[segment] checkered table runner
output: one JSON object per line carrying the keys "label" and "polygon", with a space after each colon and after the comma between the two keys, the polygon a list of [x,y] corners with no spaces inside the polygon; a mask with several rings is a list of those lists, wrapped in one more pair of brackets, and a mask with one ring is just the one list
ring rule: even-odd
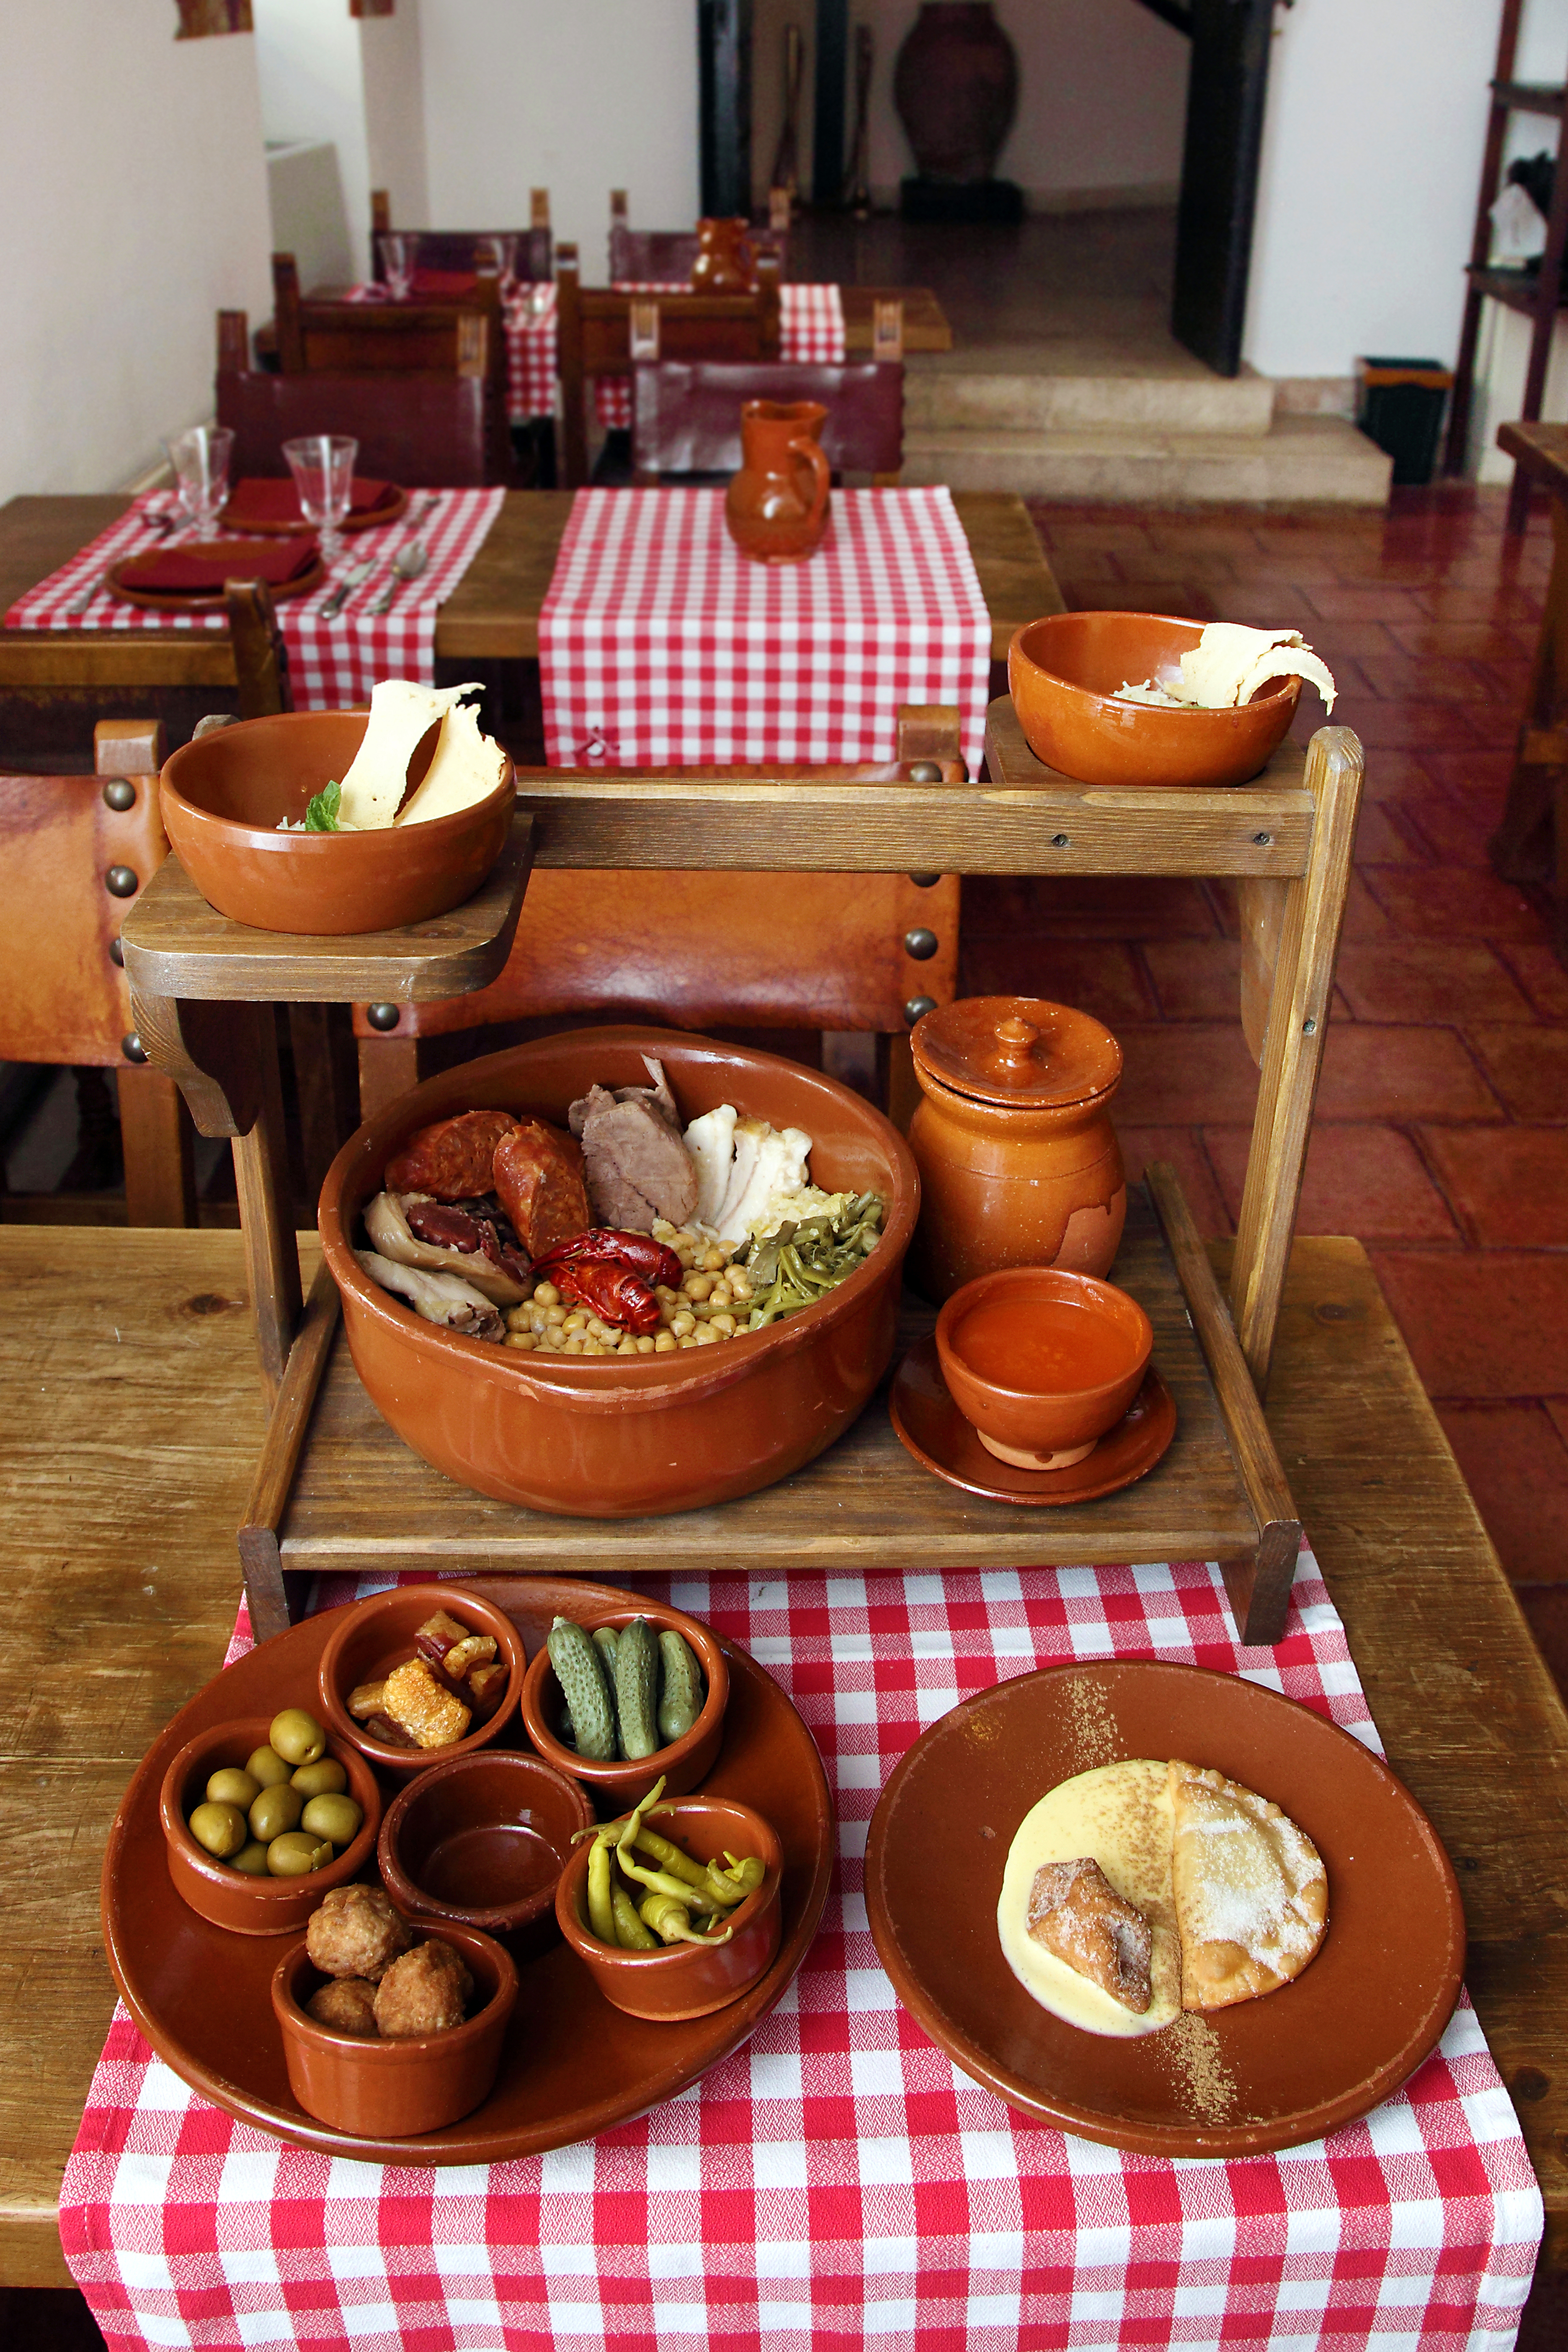
{"label": "checkered table runner", "polygon": [[894,758],[900,704],[955,703],[963,712],[963,755],[975,774],[983,753],[992,626],[963,529],[947,488],[834,490],[828,531],[816,553],[804,564],[765,565],[742,558],[727,536],[721,489],[587,489],[577,494],[540,619],[546,755],[551,765],[699,765],[771,761],[846,763]]}
{"label": "checkered table runner", "polygon": [[[512,423],[554,413],[558,374],[556,290],[552,283],[521,291],[505,310],[509,366],[509,413]],[[791,363],[840,364],[846,356],[844,316],[837,285],[785,283],[780,289],[781,359]],[[629,375],[596,378],[595,391],[597,415],[606,429],[631,429],[632,389]],[[682,283],[627,282],[619,290],[674,294],[690,290]]]}
{"label": "checkered table runner", "polygon": [[[438,607],[458,584],[500,510],[505,490],[500,488],[410,491],[407,513],[397,523],[346,535],[344,554],[333,573],[310,594],[279,601],[276,610],[288,651],[290,685],[295,709],[339,709],[366,700],[375,682],[392,677],[435,684],[435,636]],[[133,631],[227,630],[226,614],[153,612],[126,603],[98,585],[107,567],[121,558],[195,537],[190,530],[159,533],[149,519],[170,513],[175,504],[173,492],[155,492],[137,499],[126,514],[13,605],[4,617],[6,628]],[[430,562],[420,578],[402,584],[388,614],[373,618],[368,610],[389,583],[391,561],[399,547],[415,537],[424,541]],[[321,610],[346,569],[365,562],[374,567],[334,619],[323,620]],[[415,527],[427,497],[439,501]]]}
{"label": "checkered table runner", "polygon": [[[995,1681],[1068,1659],[1162,1657],[1239,1674],[1308,1705],[1378,1747],[1341,1622],[1310,1552],[1301,1553],[1285,1638],[1275,1651],[1237,1646],[1216,1570],[1199,1564],[899,1576],[629,1580],[742,1643],[783,1685],[815,1733],[836,1798],[839,1864],[820,1932],[794,1985],[748,2043],[675,2099],[587,2144],[483,2168],[386,2168],[285,2147],[189,2094],[118,2010],[61,2189],[61,2233],[69,2266],[110,2346],[298,2346],[301,2352],[575,2352],[765,2346],[785,2352],[874,2343],[884,2352],[1229,2346],[1507,2352],[1533,2269],[1543,2210],[1513,2113],[1468,2000],[1416,2076],[1373,2114],[1313,2146],[1229,2162],[1139,2158],[1026,2121],[956,2069],[895,2000],[866,1926],[862,1856],[875,1800],[895,1761],[931,1722]],[[314,1597],[330,1607],[392,1580],[331,1578]]]}

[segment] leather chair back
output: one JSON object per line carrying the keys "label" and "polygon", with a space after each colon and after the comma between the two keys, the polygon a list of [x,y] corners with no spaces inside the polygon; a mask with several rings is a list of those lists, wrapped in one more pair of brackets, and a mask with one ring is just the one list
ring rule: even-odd
{"label": "leather chair back", "polygon": [[437,488],[511,483],[515,470],[503,417],[488,383],[475,378],[408,373],[279,375],[263,372],[219,373],[216,381],[216,421],[237,435],[230,476],[286,477],[282,442],[305,433],[351,434],[360,441],[358,469],[364,476]]}
{"label": "leather chair back", "polygon": [[[638,284],[688,284],[699,252],[699,239],[694,231],[667,232],[634,230],[613,213],[609,236],[609,275],[612,285]],[[764,227],[752,227],[749,240],[755,253],[775,257],[782,275],[787,274],[788,235]]]}
{"label": "leather chair back", "polygon": [[858,472],[896,481],[902,463],[903,370],[901,363],[686,362],[662,360],[634,364],[633,459],[637,480],[650,482],[667,474],[731,476],[742,464],[741,408],[751,400],[819,402],[828,412],[820,442],[835,475]]}

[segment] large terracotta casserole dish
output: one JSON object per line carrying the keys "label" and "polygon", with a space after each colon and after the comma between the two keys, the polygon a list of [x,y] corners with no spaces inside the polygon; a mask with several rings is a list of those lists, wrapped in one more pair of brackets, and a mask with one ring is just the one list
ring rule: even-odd
{"label": "large terracotta casserole dish", "polygon": [[[174,751],[162,771],[160,801],[163,825],[182,865],[211,906],[232,919],[261,929],[298,935],[359,935],[430,919],[463,903],[480,887],[505,845],[514,803],[516,783],[510,761],[497,790],[466,809],[403,827],[360,833],[279,832],[279,820],[301,820],[309,801],[332,781],[342,782],[357,751],[367,723],[366,712],[318,712],[273,715],[216,730]],[[435,751],[433,726],[410,761],[410,781],[419,782]]]}
{"label": "large terracotta casserole dish", "polygon": [[[866,1405],[893,1353],[901,1265],[918,1212],[919,1179],[910,1152],[888,1119],[848,1089],[810,1069],[770,1055],[653,1028],[614,1026],[540,1039],[445,1072],[395,1100],[350,1139],[327,1173],[318,1219],[326,1256],[342,1292],[345,1330],[353,1363],[374,1404],[414,1450],[456,1480],[495,1498],[568,1516],[610,1518],[700,1508],[742,1496],[789,1475],[832,1444]],[[569,1105],[596,1081],[610,1087],[647,1084],[644,1052],[660,1058],[685,1121],[722,1103],[812,1135],[811,1178],[823,1188],[876,1192],[888,1202],[881,1242],[859,1268],[821,1300],[763,1331],[710,1349],[638,1359],[544,1358],[453,1333],[423,1320],[369,1278],[353,1255],[362,1208],[380,1187],[386,1162],[417,1128],[472,1108],[530,1111],[563,1128]]]}

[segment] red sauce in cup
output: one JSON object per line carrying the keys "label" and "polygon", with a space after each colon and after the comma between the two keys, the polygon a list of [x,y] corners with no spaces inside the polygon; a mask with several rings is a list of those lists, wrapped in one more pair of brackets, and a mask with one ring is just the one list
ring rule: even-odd
{"label": "red sauce in cup", "polygon": [[1127,1372],[1137,1351],[1130,1338],[1097,1314],[1064,1302],[1002,1297],[981,1301],[960,1323],[950,1344],[976,1375],[998,1386],[1026,1394],[1070,1393],[1101,1387]]}

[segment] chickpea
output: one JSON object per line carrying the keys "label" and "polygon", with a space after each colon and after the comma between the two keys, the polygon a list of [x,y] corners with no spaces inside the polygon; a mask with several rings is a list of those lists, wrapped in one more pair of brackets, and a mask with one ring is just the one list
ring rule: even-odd
{"label": "chickpea", "polygon": [[525,1304],[513,1307],[506,1310],[503,1319],[509,1330],[515,1331],[524,1330],[529,1328],[530,1315],[529,1307]]}
{"label": "chickpea", "polygon": [[588,1327],[588,1318],[583,1311],[577,1310],[566,1316],[563,1325],[563,1330],[568,1333],[584,1333]]}
{"label": "chickpea", "polygon": [[584,1340],[582,1352],[584,1357],[603,1357],[606,1351],[603,1345],[594,1337],[590,1336]]}
{"label": "chickpea", "polygon": [[540,1344],[546,1350],[552,1352],[561,1352],[564,1344],[558,1328],[547,1326],[540,1336]]}
{"label": "chickpea", "polygon": [[654,1353],[675,1352],[679,1344],[672,1333],[667,1330],[662,1330],[654,1338],[653,1344]]}
{"label": "chickpea", "polygon": [[661,1304],[668,1304],[678,1300],[681,1294],[679,1289],[660,1284],[655,1286],[655,1295]]}
{"label": "chickpea", "polygon": [[674,1315],[669,1328],[679,1341],[689,1336],[695,1329],[696,1318],[689,1311],[681,1311]]}
{"label": "chickpea", "polygon": [[572,1336],[564,1339],[562,1344],[561,1352],[571,1355],[581,1356],[584,1351],[584,1342],[581,1335],[574,1332]]}
{"label": "chickpea", "polygon": [[637,1354],[637,1344],[633,1336],[627,1335],[621,1341],[616,1351],[620,1356],[633,1355]]}
{"label": "chickpea", "polygon": [[711,1276],[706,1273],[695,1272],[687,1276],[682,1281],[681,1289],[688,1300],[705,1300],[709,1296],[713,1286]]}
{"label": "chickpea", "polygon": [[676,1342],[678,1350],[686,1350],[691,1349],[697,1344],[694,1332],[680,1336]]}
{"label": "chickpea", "polygon": [[721,1313],[712,1318],[709,1328],[711,1331],[721,1332],[726,1338],[734,1336],[736,1328],[734,1318],[727,1313]]}
{"label": "chickpea", "polygon": [[701,1268],[711,1272],[722,1269],[728,1264],[728,1252],[721,1245],[710,1245],[703,1252],[700,1261]]}
{"label": "chickpea", "polygon": [[565,1309],[558,1304],[552,1304],[546,1307],[543,1311],[547,1326],[561,1327],[564,1325],[566,1318]]}
{"label": "chickpea", "polygon": [[728,1283],[733,1297],[740,1302],[750,1299],[752,1294],[752,1285],[749,1275],[743,1267],[734,1266],[729,1271]]}
{"label": "chickpea", "polygon": [[709,1326],[705,1324],[699,1327],[693,1336],[695,1345],[701,1346],[718,1343],[718,1334]]}
{"label": "chickpea", "polygon": [[541,1307],[548,1307],[560,1304],[560,1293],[554,1285],[547,1281],[541,1281],[535,1287],[533,1294],[534,1302]]}
{"label": "chickpea", "polygon": [[522,1351],[533,1351],[537,1345],[536,1336],[531,1331],[521,1329],[513,1329],[508,1333],[505,1346]]}

